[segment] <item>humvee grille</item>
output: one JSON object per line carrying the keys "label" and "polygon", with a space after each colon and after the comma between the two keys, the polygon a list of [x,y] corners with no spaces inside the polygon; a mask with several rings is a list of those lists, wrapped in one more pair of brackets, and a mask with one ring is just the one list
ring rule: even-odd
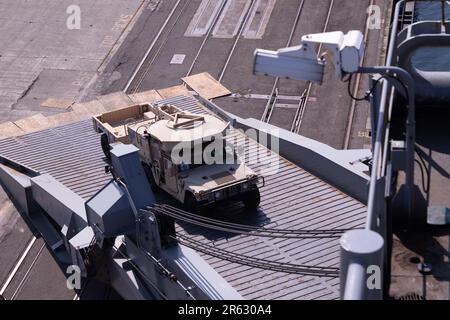
{"label": "humvee grille", "polygon": [[240,191],[240,185],[233,185],[235,186],[231,186],[229,189],[229,194],[231,195],[238,194]]}

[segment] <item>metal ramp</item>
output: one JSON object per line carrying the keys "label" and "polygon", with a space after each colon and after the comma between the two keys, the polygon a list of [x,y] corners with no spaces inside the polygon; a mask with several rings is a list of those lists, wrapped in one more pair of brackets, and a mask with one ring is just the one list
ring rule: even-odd
{"label": "metal ramp", "polygon": [[[246,162],[255,171],[262,169],[267,163],[257,163],[255,159],[260,153],[264,153],[266,161],[275,160],[279,161],[279,170],[274,174],[266,176],[266,184],[261,190],[261,206],[257,213],[244,212],[243,206],[238,204],[209,214],[215,217],[244,224],[282,229],[308,229],[320,231],[322,229],[352,229],[360,228],[364,225],[366,216],[366,206],[315,176],[258,144],[238,131],[234,131],[226,138],[236,141],[245,141]],[[94,132],[90,119],[70,124],[0,141],[0,155],[41,173],[47,173],[76,193],[87,200],[107,183],[111,177],[104,172],[105,161],[100,145],[100,135]],[[318,237],[300,239],[264,238],[246,235],[234,235],[207,229],[185,223],[177,223],[176,228],[177,233],[199,244],[239,254],[275,262],[300,264],[338,269],[340,248],[338,238]],[[207,262],[246,299],[339,299],[339,278],[336,276],[293,274],[252,267],[200,253]],[[191,97],[179,96],[161,101],[172,104],[183,110],[195,113],[208,112],[198,101]]]}

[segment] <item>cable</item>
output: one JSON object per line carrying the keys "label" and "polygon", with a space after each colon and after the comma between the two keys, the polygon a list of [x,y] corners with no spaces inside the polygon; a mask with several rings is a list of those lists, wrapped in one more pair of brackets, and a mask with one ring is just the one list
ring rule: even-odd
{"label": "cable", "polygon": [[324,230],[326,229],[316,230],[298,230],[286,229],[264,228],[247,225],[244,225],[227,222],[193,214],[189,212],[178,209],[169,205],[156,205],[156,207],[174,211],[186,216],[196,217],[196,219],[228,226],[233,227],[256,231],[265,231],[285,233],[295,233],[299,234],[310,233],[316,234],[317,233],[343,233],[351,229],[332,229]]}
{"label": "cable", "polygon": [[301,239],[310,238],[338,238],[349,229],[312,230],[299,230],[277,229],[256,227],[247,225],[236,224],[204,217],[174,208],[167,205],[155,205],[155,207],[149,207],[148,210],[154,213],[164,214],[173,218],[179,220],[198,226],[225,232],[255,236],[275,238]]}
{"label": "cable", "polygon": [[418,164],[421,174],[422,183],[422,187],[425,193],[428,193],[427,186],[426,188],[424,177],[424,169],[420,161],[416,159],[414,159],[414,161],[417,165]]}
{"label": "cable", "polygon": [[368,91],[364,97],[360,98],[353,96],[352,92],[351,91],[351,85],[354,74],[353,72],[346,81],[348,83],[347,88],[348,95],[354,100],[357,101],[363,101],[367,100],[374,91],[376,87],[380,82],[383,79],[387,80],[388,79],[392,79],[399,82],[400,84],[403,88],[405,92],[406,97],[406,100],[409,100],[409,95],[408,90],[406,86],[401,79],[398,78],[392,75],[381,75],[375,82],[370,90]]}
{"label": "cable", "polygon": [[[426,169],[426,165],[424,160],[422,156],[419,152],[418,148],[416,146],[415,151],[418,156],[419,156],[420,162],[416,159],[413,160],[419,165],[419,167],[421,172],[422,184],[423,189],[425,193],[429,193],[429,188],[430,174],[428,170]],[[426,174],[427,178],[425,184],[425,176],[424,171]]]}
{"label": "cable", "polygon": [[372,87],[369,92],[368,92],[361,98],[360,98],[353,96],[352,90],[351,86],[354,73],[352,73],[346,81],[348,83],[347,88],[348,95],[354,100],[357,101],[363,101],[367,100],[374,91],[376,87],[382,79],[387,79],[387,76],[382,76],[378,79],[377,79]]}
{"label": "cable", "polygon": [[249,256],[235,253],[199,242],[179,234],[176,237],[170,236],[181,244],[194,250],[220,259],[243,265],[254,267],[261,269],[285,273],[329,277],[339,277],[339,269],[334,267],[328,267],[305,265],[301,265],[279,262],[256,258]]}

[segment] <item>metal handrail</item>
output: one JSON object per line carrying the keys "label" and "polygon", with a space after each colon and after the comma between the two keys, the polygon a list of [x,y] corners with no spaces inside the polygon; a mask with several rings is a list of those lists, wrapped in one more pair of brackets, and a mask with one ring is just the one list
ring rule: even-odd
{"label": "metal handrail", "polygon": [[[376,135],[373,147],[373,162],[369,188],[368,205],[365,228],[368,232],[376,230],[377,213],[375,204],[377,192],[377,180],[383,176],[384,167],[383,162],[388,158],[384,156],[387,151],[385,145],[389,140],[389,132],[386,132],[386,122],[385,117],[387,112],[391,112],[388,108],[388,97],[390,97],[392,86],[386,79],[382,79],[382,85],[381,98],[379,102],[378,116],[376,126]],[[341,265],[341,270],[348,268],[344,271],[345,280],[341,276],[341,281],[346,283],[341,283],[341,298],[347,300],[361,300],[366,298],[367,289],[366,287],[366,267],[359,261],[355,261],[351,255],[347,256],[342,251],[341,256],[341,264],[345,261],[346,265]],[[396,47],[396,38],[398,31],[398,21],[402,5],[407,2],[403,0],[397,3],[395,7],[394,17],[390,35],[390,39],[385,66],[388,68],[392,67],[393,58]]]}
{"label": "metal handrail", "polygon": [[[373,147],[373,163],[369,189],[367,217],[365,228],[353,241],[346,241],[345,234],[341,240],[342,251],[341,256],[341,270],[345,270],[341,275],[341,298],[346,299],[365,299],[369,298],[382,299],[381,290],[375,295],[366,288],[366,267],[370,264],[367,259],[369,257],[375,260],[381,269],[383,262],[382,252],[386,257],[386,236],[382,229],[378,236],[383,235],[384,244],[381,248],[377,247],[359,247],[363,252],[352,251],[355,240],[363,240],[367,237],[372,237],[381,230],[376,221],[387,219],[385,209],[380,210],[376,202],[380,193],[379,188],[386,188],[386,184],[391,182],[382,180],[387,176],[387,164],[389,160],[390,128],[390,120],[394,106],[393,88],[399,83],[388,83],[394,74],[397,80],[401,80],[405,90],[408,97],[408,115],[406,123],[406,174],[405,189],[409,192],[406,197],[409,222],[412,222],[413,205],[414,173],[415,123],[415,91],[413,78],[408,72],[396,66],[394,58],[396,54],[397,39],[401,9],[406,7],[407,0],[403,0],[396,3],[385,67],[367,68],[361,68],[360,72],[368,73],[374,71],[383,75],[388,75],[389,80],[383,79],[376,126],[376,134]],[[450,2],[442,0],[435,0],[441,2],[441,24],[446,28],[445,4]]]}

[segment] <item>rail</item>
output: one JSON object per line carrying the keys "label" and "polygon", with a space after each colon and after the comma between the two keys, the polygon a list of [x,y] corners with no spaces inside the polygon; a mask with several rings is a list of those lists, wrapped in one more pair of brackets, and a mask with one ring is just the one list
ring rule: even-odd
{"label": "rail", "polygon": [[[391,195],[392,161],[390,149],[391,145],[390,125],[394,107],[394,93],[399,93],[407,98],[408,108],[405,123],[406,132],[404,156],[405,162],[402,168],[405,172],[405,182],[402,186],[406,192],[401,198],[402,206],[408,214],[407,230],[411,230],[413,218],[415,193],[414,187],[415,135],[415,85],[414,80],[408,72],[396,66],[394,58],[397,54],[397,36],[403,27],[413,23],[413,12],[411,17],[405,15],[406,6],[415,7],[415,3],[423,0],[409,1],[403,0],[396,3],[391,29],[390,40],[385,67],[367,68],[361,68],[360,73],[377,73],[382,75],[382,89],[371,97],[373,124],[375,128],[373,143],[373,162],[370,183],[367,217],[365,229],[357,232],[349,231],[341,239],[341,298],[353,300],[370,299],[382,299],[386,291],[383,287],[369,288],[366,281],[370,267],[379,266],[380,276],[384,275],[383,283],[386,287],[390,272],[388,263],[391,247],[388,223],[387,201]],[[444,28],[447,23],[445,15],[445,0],[434,0],[441,3],[441,23]],[[404,19],[412,19],[405,23]]]}
{"label": "rail", "polygon": [[[393,105],[393,89],[407,97],[408,105],[408,113],[406,121],[406,164],[405,168],[406,176],[406,189],[405,204],[408,214],[408,221],[411,221],[413,209],[415,124],[415,98],[414,81],[407,71],[395,66],[393,58],[396,52],[398,29],[404,24],[398,20],[403,20],[405,16],[403,12],[408,1],[401,0],[396,5],[390,35],[390,40],[385,67],[367,68],[361,68],[360,73],[377,73],[382,75],[382,88],[378,97],[372,99],[372,117],[376,118],[372,123],[376,126],[374,131],[373,150],[373,162],[369,189],[367,219],[365,229],[356,234],[345,234],[341,239],[341,298],[351,300],[374,299],[382,299],[385,293],[382,285],[371,289],[367,286],[368,267],[378,266],[379,276],[389,274],[389,270],[385,270],[389,257],[389,235],[387,230],[388,222],[387,211],[385,203],[386,185],[390,183],[390,179],[387,175],[388,170],[390,135],[390,123]],[[371,243],[360,244],[372,237],[378,245]]]}

